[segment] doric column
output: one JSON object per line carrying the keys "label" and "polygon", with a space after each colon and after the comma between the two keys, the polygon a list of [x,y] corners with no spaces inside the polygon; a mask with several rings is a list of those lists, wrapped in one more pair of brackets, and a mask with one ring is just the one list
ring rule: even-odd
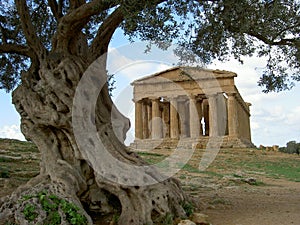
{"label": "doric column", "polygon": [[217,106],[217,95],[211,95],[208,97],[209,111],[209,136],[212,137],[218,136],[218,127]]}
{"label": "doric column", "polygon": [[190,137],[193,138],[197,138],[199,137],[200,129],[200,122],[199,120],[197,108],[195,96],[194,95],[190,95],[189,98],[189,117]]}
{"label": "doric column", "polygon": [[148,111],[147,102],[143,102],[142,107],[142,111],[143,111],[142,115],[143,115],[142,119],[143,123],[143,139],[145,139],[149,138],[149,132],[148,117]]}
{"label": "doric column", "polygon": [[161,120],[161,114],[159,108],[159,99],[152,99],[152,139],[158,139],[162,138],[162,133]]}
{"label": "doric column", "polygon": [[142,101],[136,101],[135,104],[135,138],[138,139],[143,139],[143,126],[142,122],[143,118],[142,111]]}
{"label": "doric column", "polygon": [[218,93],[217,96],[217,113],[218,121],[217,119],[218,132],[218,136],[223,136],[227,134],[227,100],[224,95],[223,93]]}
{"label": "doric column", "polygon": [[170,103],[170,137],[173,138],[178,138],[179,136],[178,115],[177,111],[178,107],[178,103],[176,98],[171,98]]}
{"label": "doric column", "polygon": [[235,97],[235,93],[229,93],[228,96],[228,102],[227,100],[228,108],[228,130],[229,136],[236,137],[238,136],[238,126],[237,109],[237,105]]}
{"label": "doric column", "polygon": [[188,116],[187,114],[188,112],[186,104],[187,103],[185,97],[184,99],[180,99],[178,102],[178,110],[180,125],[180,136],[184,138],[186,138],[188,135],[188,127],[187,127],[189,122],[188,121]]}
{"label": "doric column", "polygon": [[170,113],[169,102],[164,102],[163,105],[162,115],[163,127],[163,137],[165,138],[169,138],[170,136]]}
{"label": "doric column", "polygon": [[248,114],[247,115],[247,126],[246,124],[247,128],[247,136],[248,140],[252,141],[251,140],[251,135],[250,120],[250,115],[251,117],[250,110],[250,106],[253,104],[246,102]]}

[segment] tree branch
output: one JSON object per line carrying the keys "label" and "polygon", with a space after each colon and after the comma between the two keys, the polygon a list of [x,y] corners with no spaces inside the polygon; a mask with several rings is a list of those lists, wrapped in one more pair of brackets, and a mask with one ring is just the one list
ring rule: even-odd
{"label": "tree branch", "polygon": [[84,4],[77,8],[72,10],[67,14],[61,18],[58,25],[56,38],[54,46],[61,49],[67,49],[71,39],[78,33],[79,34],[82,29],[88,22],[91,16],[96,15],[114,6],[117,4],[113,1],[94,0]]}
{"label": "tree branch", "polygon": [[248,31],[247,34],[256,38],[262,41],[266,44],[276,46],[284,45],[293,46],[299,47],[300,45],[300,40],[298,39],[282,39],[278,41],[275,41],[271,40],[264,36],[258,33],[253,31]]}
{"label": "tree branch", "polygon": [[75,9],[86,3],[86,1],[84,0],[70,0],[70,7],[71,9]]}
{"label": "tree branch", "polygon": [[284,29],[283,29],[276,34],[276,36],[278,36],[285,32],[286,31],[293,29],[298,28],[300,27],[300,22],[293,25],[294,26],[289,26],[288,28],[288,26]]}
{"label": "tree branch", "polygon": [[[105,53],[106,53],[109,43],[116,29],[117,29],[124,19],[124,11],[121,9],[122,5],[116,9],[103,23],[99,28],[97,32],[97,34],[92,43],[90,49],[89,59],[91,62],[95,60],[101,55]],[[152,4],[157,5],[167,0],[151,0]],[[140,10],[142,10],[144,6],[143,1],[139,1],[140,5]]]}
{"label": "tree branch", "polygon": [[20,19],[22,28],[23,31],[27,42],[29,46],[37,55],[41,55],[45,53],[46,51],[40,40],[36,34],[34,27],[31,20],[30,15],[26,1],[22,0],[15,0],[15,2]]}
{"label": "tree branch", "polygon": [[59,0],[58,3],[58,9],[59,15],[62,15],[60,17],[64,16],[63,15],[62,8],[63,10],[64,0]]}
{"label": "tree branch", "polygon": [[72,11],[68,14],[63,17],[62,18],[61,22],[58,28],[58,32],[62,34],[64,36],[68,34],[76,28],[81,28],[86,24],[86,20],[90,18],[92,16],[101,13],[101,12],[106,10],[115,5],[108,1],[103,2],[102,0],[94,0],[94,1],[84,4]]}
{"label": "tree branch", "polygon": [[59,18],[63,17],[62,16],[62,12],[59,9],[59,5],[58,5],[56,0],[48,0],[48,4],[51,10],[51,11],[58,22]]}
{"label": "tree branch", "polygon": [[89,59],[91,62],[95,60],[101,55],[105,53],[106,53],[107,49],[108,46],[112,36],[115,31],[119,26],[122,21],[123,21],[124,17],[122,10],[118,8],[107,18],[99,28],[97,32],[97,34],[92,43],[90,49],[90,59]]}
{"label": "tree branch", "polygon": [[2,28],[4,27],[0,25],[0,30],[2,34],[2,41],[3,43],[7,43],[7,40],[5,28]]}
{"label": "tree branch", "polygon": [[29,47],[15,44],[3,44],[1,45],[0,46],[0,53],[14,53],[26,56],[31,57],[33,56],[32,52],[31,52]]}

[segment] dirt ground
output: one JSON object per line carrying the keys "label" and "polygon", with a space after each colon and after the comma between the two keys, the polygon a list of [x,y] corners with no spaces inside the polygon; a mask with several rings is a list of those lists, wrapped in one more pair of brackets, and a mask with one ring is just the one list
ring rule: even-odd
{"label": "dirt ground", "polygon": [[279,180],[265,179],[263,180],[268,186],[260,187],[254,187],[247,185],[232,187],[224,187],[218,190],[204,192],[198,195],[200,199],[206,199],[211,201],[215,198],[223,199],[223,204],[219,204],[212,206],[209,204],[202,212],[209,216],[208,222],[214,225],[252,225],[256,224],[267,225],[275,225],[300,224],[300,183],[297,183],[284,180]]}
{"label": "dirt ground", "polygon": [[[190,194],[201,206],[200,212],[208,215],[208,222],[213,225],[279,225],[300,224],[300,157],[296,155],[291,155],[278,152],[267,152],[255,149],[221,149],[212,164],[204,171],[200,171],[197,169],[203,154],[204,150],[196,150],[192,158],[180,172],[176,174],[176,177],[181,180],[184,190]],[[1,171],[0,186],[0,197],[12,192],[15,188],[25,182],[38,173],[39,163],[37,150],[32,146],[19,142],[11,144],[12,143],[0,143],[0,167]],[[155,162],[159,161],[167,155],[170,154],[170,150],[157,150],[150,153],[145,153],[141,156],[150,162]]]}
{"label": "dirt ground", "polygon": [[[279,225],[300,224],[300,159],[297,155],[292,155],[276,152],[264,152],[257,150],[244,150],[221,150],[215,160],[207,170],[208,177],[201,173],[197,174],[193,173],[193,177],[183,182],[187,185],[193,186],[195,190],[187,189],[195,198],[203,204],[201,212],[208,215],[208,223],[215,225]],[[272,166],[284,162],[283,166],[290,164],[296,167],[289,168],[297,172],[290,178],[290,171],[282,171],[279,164],[277,170],[269,171],[267,166],[261,168],[256,170],[255,167],[249,167],[253,161],[263,163],[272,162]],[[220,168],[223,161],[228,162]],[[184,176],[178,174],[179,178]],[[199,188],[195,188],[197,184]],[[286,173],[286,176],[281,175]]]}

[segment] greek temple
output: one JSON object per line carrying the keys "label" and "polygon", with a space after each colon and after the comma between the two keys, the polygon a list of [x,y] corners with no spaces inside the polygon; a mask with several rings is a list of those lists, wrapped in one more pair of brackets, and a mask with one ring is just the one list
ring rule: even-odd
{"label": "greek temple", "polygon": [[217,70],[212,70],[195,67],[173,67],[173,68],[136,80],[132,84],[134,92],[133,96],[133,100],[135,104],[135,140],[131,147],[137,149],[146,149],[158,147],[175,147],[179,142],[187,147],[195,145],[199,148],[206,148],[209,140],[213,140],[217,141],[220,147],[234,148],[253,147],[251,140],[250,121],[250,108],[251,104],[244,101],[233,81],[237,74],[232,72]]}

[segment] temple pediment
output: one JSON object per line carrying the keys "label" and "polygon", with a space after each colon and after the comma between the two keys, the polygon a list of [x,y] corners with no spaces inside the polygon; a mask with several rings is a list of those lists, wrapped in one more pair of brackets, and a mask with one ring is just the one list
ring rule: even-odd
{"label": "temple pediment", "polygon": [[222,79],[228,79],[233,78],[237,76],[237,74],[229,71],[221,70],[213,70],[195,67],[183,67],[177,66],[179,67],[174,67],[142,78],[140,79],[135,80],[132,84],[133,85],[144,84],[148,84],[170,82],[179,82],[195,80],[199,80]]}

